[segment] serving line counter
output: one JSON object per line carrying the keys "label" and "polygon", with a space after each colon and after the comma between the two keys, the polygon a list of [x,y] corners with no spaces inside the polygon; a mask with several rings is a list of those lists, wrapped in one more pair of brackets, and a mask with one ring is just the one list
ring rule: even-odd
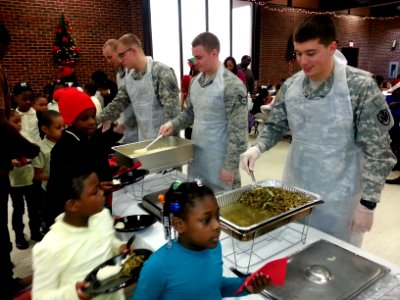
{"label": "serving line counter", "polygon": [[[263,240],[258,245],[256,252],[261,261],[251,264],[249,271],[251,272],[255,271],[268,261],[284,257],[293,255],[322,239],[340,247],[346,249],[356,256],[361,256],[386,268],[390,269],[390,273],[384,275],[375,283],[363,291],[354,298],[358,300],[379,299],[391,300],[400,299],[400,266],[392,263],[368,253],[359,248],[324,233],[309,226],[307,236],[304,244],[301,242],[295,242],[291,243],[291,240],[297,240],[296,234],[303,231],[304,225],[299,223],[294,222],[274,230],[267,234],[271,237],[266,239],[263,235],[257,239]],[[137,234],[134,243],[134,248],[146,248],[154,251],[161,247],[165,242],[163,228],[161,222],[158,222],[143,230],[135,232],[117,232],[119,239],[128,240],[133,234]],[[119,216],[125,216],[139,214],[148,214],[141,207],[140,197],[136,197],[129,191],[129,187],[114,193],[113,202],[113,214]],[[240,247],[240,243],[245,246],[246,242],[239,242],[223,232],[221,234],[221,241],[224,259],[224,275],[228,277],[236,277],[228,267],[237,267],[240,271],[240,262],[235,263],[231,256],[235,247]],[[251,300],[267,298],[260,294],[237,298],[225,298],[228,299],[246,299]],[[352,282],[352,277],[346,281]],[[345,277],[349,275],[345,274],[341,275]]]}

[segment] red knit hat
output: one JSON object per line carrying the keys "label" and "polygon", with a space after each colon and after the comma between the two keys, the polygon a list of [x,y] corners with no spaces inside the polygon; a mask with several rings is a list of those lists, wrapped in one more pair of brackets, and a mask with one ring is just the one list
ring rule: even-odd
{"label": "red knit hat", "polygon": [[60,113],[63,118],[66,125],[71,125],[80,114],[84,111],[91,108],[95,108],[94,104],[90,97],[85,93],[73,87],[63,88],[59,89],[54,93],[53,97],[58,103]]}

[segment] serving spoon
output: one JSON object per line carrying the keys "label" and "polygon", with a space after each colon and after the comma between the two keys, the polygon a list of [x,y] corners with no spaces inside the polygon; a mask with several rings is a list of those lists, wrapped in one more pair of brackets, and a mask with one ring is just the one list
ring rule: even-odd
{"label": "serving spoon", "polygon": [[164,136],[162,135],[160,135],[155,139],[148,145],[144,148],[146,151],[148,150],[150,146],[151,146],[161,138]]}

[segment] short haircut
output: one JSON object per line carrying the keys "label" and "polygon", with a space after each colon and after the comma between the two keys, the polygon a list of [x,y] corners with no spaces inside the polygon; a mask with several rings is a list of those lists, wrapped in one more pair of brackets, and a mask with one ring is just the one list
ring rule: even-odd
{"label": "short haircut", "polygon": [[116,39],[110,39],[106,41],[103,47],[104,50],[107,47],[109,47],[114,50],[116,49],[118,42],[118,40]]}
{"label": "short haircut", "polygon": [[38,126],[39,128],[42,126],[50,127],[53,122],[53,118],[54,119],[58,117],[61,117],[61,115],[59,112],[52,110],[48,110],[41,113],[39,118],[38,119]]}
{"label": "short haircut", "polygon": [[84,181],[94,172],[86,172],[84,173],[76,174],[70,179],[66,181],[69,183],[69,188],[67,188],[66,193],[62,194],[61,196],[64,204],[69,200],[73,200],[71,199],[77,200],[81,199],[81,195],[84,189]]}
{"label": "short haircut", "polygon": [[86,84],[85,84],[84,88],[90,96],[94,96],[96,94],[98,87],[96,84],[92,83],[88,83]]}
{"label": "short haircut", "polygon": [[138,37],[135,35],[131,33],[126,33],[128,34],[125,34],[119,38],[118,43],[120,43],[124,45],[129,47],[134,46],[138,46],[136,47],[142,48],[142,44]]}
{"label": "short haircut", "polygon": [[319,42],[324,45],[327,46],[332,42],[336,40],[336,32],[335,25],[332,19],[327,15],[312,15],[299,24],[295,30],[293,36],[293,42],[303,43],[310,40],[319,39]]}
{"label": "short haircut", "polygon": [[1,42],[4,46],[8,46],[10,44],[11,40],[11,38],[9,32],[5,26],[1,21],[0,24],[0,44]]}
{"label": "short haircut", "polygon": [[38,99],[43,98],[45,98],[47,101],[47,95],[43,94],[39,94],[41,95],[36,96],[34,100],[35,104],[36,103]]}
{"label": "short haircut", "polygon": [[208,32],[204,32],[196,36],[192,42],[192,47],[203,46],[206,51],[210,52],[214,49],[216,49],[219,53],[220,49],[220,44],[219,40],[215,34]]}

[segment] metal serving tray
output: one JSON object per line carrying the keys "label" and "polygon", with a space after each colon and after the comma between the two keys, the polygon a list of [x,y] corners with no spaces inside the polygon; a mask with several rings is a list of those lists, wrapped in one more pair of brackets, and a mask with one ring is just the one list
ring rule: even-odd
{"label": "metal serving tray", "polygon": [[160,171],[186,164],[192,161],[193,159],[194,142],[193,141],[173,136],[169,136],[161,138],[155,145],[155,149],[163,147],[177,147],[172,149],[168,149],[159,152],[147,154],[140,154],[134,153],[135,150],[142,149],[148,145],[154,140],[148,140],[140,142],[128,144],[112,147],[116,154],[118,165],[130,165],[139,160],[142,164],[141,168],[148,169],[150,173],[154,173]]}
{"label": "metal serving tray", "polygon": [[[220,218],[222,229],[228,234],[241,241],[246,241],[253,240],[254,238],[266,233],[300,218],[302,218],[311,214],[317,205],[323,203],[319,195],[305,190],[303,189],[287,185],[282,182],[275,180],[268,180],[264,181],[261,181],[256,184],[267,187],[278,187],[285,190],[299,193],[310,198],[310,201],[305,204],[270,218],[268,218],[258,223],[246,227],[240,226],[226,219],[221,214]],[[253,185],[248,185],[216,196],[219,206],[222,207],[238,201],[240,196],[246,191],[253,189]]]}
{"label": "metal serving tray", "polygon": [[[276,299],[298,299],[317,300],[322,299],[327,300],[348,299],[352,299],[361,292],[366,289],[385,275],[391,271],[389,269],[368,259],[330,242],[322,239],[289,256],[287,268],[285,286],[269,285],[268,290],[269,294],[273,294]],[[381,299],[396,299],[391,297],[387,298],[378,298]],[[367,299],[379,299],[374,296]],[[262,294],[268,296],[263,290]]]}

